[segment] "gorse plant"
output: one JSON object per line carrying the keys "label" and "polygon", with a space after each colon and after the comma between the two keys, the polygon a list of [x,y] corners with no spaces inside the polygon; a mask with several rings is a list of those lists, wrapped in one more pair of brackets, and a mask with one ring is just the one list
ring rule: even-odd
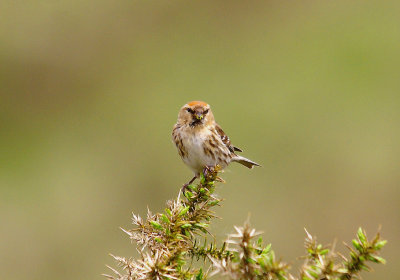
{"label": "gorse plant", "polygon": [[298,276],[294,276],[289,273],[289,265],[276,259],[274,252],[271,248],[271,244],[264,244],[260,234],[247,223],[242,227],[235,227],[236,232],[229,235],[228,239],[219,248],[215,241],[208,242],[207,237],[212,236],[208,230],[211,220],[216,217],[211,208],[219,205],[221,200],[214,195],[215,185],[218,181],[223,181],[218,176],[219,168],[207,168],[201,175],[199,183],[187,186],[178,196],[176,200],[169,201],[163,213],[153,214],[149,211],[145,220],[133,214],[133,223],[136,228],[129,230],[123,230],[136,244],[141,257],[136,260],[130,258],[111,256],[116,260],[122,271],[109,267],[114,275],[103,275],[108,278],[116,280],[175,279],[191,279],[200,280],[209,278],[216,275],[230,279],[269,280],[277,279],[282,280],[288,279],[311,280],[334,280],[356,279],[362,270],[369,270],[367,262],[385,263],[384,259],[378,256],[378,251],[386,244],[386,240],[381,240],[379,234],[372,240],[368,240],[364,231],[360,228],[357,233],[357,238],[352,241],[353,248],[349,247],[351,255],[347,258],[331,249],[317,243],[316,239],[306,231],[305,245],[307,254],[303,265]]}

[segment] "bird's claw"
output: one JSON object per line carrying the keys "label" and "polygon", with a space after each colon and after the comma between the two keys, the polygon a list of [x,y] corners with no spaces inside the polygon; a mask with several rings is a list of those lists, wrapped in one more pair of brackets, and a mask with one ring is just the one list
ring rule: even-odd
{"label": "bird's claw", "polygon": [[181,189],[181,192],[184,193],[187,188],[189,184],[184,184]]}
{"label": "bird's claw", "polygon": [[207,177],[208,174],[213,172],[214,168],[215,167],[209,166],[205,166],[203,170],[203,173],[204,177]]}
{"label": "bird's claw", "polygon": [[182,193],[186,190],[189,185],[193,183],[193,182],[196,178],[196,176],[194,176],[189,182],[183,185],[181,189]]}

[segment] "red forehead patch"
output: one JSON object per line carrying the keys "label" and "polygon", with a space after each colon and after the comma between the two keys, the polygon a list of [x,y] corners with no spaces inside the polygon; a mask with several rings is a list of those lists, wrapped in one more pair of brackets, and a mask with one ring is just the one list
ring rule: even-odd
{"label": "red forehead patch", "polygon": [[208,105],[208,104],[202,101],[192,101],[187,104],[190,106],[198,106],[196,105],[202,106],[204,107]]}

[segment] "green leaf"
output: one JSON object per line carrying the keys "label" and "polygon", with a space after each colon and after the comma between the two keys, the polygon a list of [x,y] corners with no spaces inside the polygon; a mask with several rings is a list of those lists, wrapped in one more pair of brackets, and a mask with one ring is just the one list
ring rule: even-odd
{"label": "green leaf", "polygon": [[196,280],[202,280],[203,278],[203,271],[201,267],[200,269],[196,276]]}
{"label": "green leaf", "polygon": [[320,255],[325,255],[329,253],[329,249],[325,249],[320,251]]}
{"label": "green leaf", "polygon": [[308,271],[310,275],[312,275],[314,278],[319,279],[319,274],[317,272],[313,271],[309,270],[311,271]]}
{"label": "green leaf", "polygon": [[200,229],[203,233],[207,234],[209,232],[206,229],[207,226],[208,228],[208,224],[204,223],[197,223],[193,224],[193,227]]}
{"label": "green leaf", "polygon": [[193,195],[194,196],[192,192],[188,191],[186,191],[185,190],[184,195],[189,201],[192,197],[193,199]]}
{"label": "green leaf", "polygon": [[163,230],[163,229],[162,225],[155,221],[150,221],[150,223],[153,227],[155,229],[159,230]]}
{"label": "green leaf", "polygon": [[360,227],[357,232],[357,235],[359,239],[363,246],[366,246],[367,244],[367,239],[364,232],[362,228]]}
{"label": "green leaf", "polygon": [[344,274],[350,273],[349,272],[347,268],[340,268],[336,270],[339,271],[337,272]]}
{"label": "green leaf", "polygon": [[203,172],[201,172],[200,175],[200,180],[201,184],[204,184],[205,182],[205,178]]}
{"label": "green leaf", "polygon": [[279,273],[276,275],[279,280],[285,280],[288,279]]}
{"label": "green leaf", "polygon": [[194,226],[200,228],[207,228],[209,225],[206,223],[195,223]]}
{"label": "green leaf", "polygon": [[370,268],[367,266],[363,264],[360,264],[361,269],[365,271],[370,271]]}
{"label": "green leaf", "polygon": [[385,264],[386,262],[386,260],[379,256],[374,255],[370,254],[372,255],[368,255],[368,259],[373,262],[378,263],[380,263]]}
{"label": "green leaf", "polygon": [[208,202],[209,207],[210,206],[214,206],[219,204],[217,203],[221,202],[219,200],[216,200]]}
{"label": "green leaf", "polygon": [[353,260],[357,260],[358,259],[358,255],[356,253],[352,252],[350,252],[350,255]]}
{"label": "green leaf", "polygon": [[170,222],[170,221],[165,214],[162,214],[161,217],[160,217],[163,222],[169,224]]}
{"label": "green leaf", "polygon": [[186,229],[192,227],[192,225],[188,223],[184,224],[180,227],[183,229]]}
{"label": "green leaf", "polygon": [[364,251],[363,250],[363,248],[359,242],[355,239],[353,239],[352,242],[353,246],[360,252]]}
{"label": "green leaf", "polygon": [[257,260],[259,265],[264,269],[266,269],[266,262],[265,257],[262,257],[262,256],[257,259],[259,260]]}
{"label": "green leaf", "polygon": [[268,254],[270,252],[272,245],[273,244],[269,244],[263,249],[262,254]]}
{"label": "green leaf", "polygon": [[168,208],[166,208],[165,211],[169,216],[172,216],[172,213],[170,209]]}
{"label": "green leaf", "polygon": [[190,207],[188,206],[187,206],[181,210],[179,214],[179,218],[180,217],[186,214],[188,211]]}
{"label": "green leaf", "polygon": [[374,246],[376,250],[380,250],[382,247],[386,245],[387,241],[388,240],[380,240],[382,241],[378,241],[375,245],[376,246]]}
{"label": "green leaf", "polygon": [[379,256],[375,256],[375,257],[379,263],[386,264],[386,260],[383,258]]}

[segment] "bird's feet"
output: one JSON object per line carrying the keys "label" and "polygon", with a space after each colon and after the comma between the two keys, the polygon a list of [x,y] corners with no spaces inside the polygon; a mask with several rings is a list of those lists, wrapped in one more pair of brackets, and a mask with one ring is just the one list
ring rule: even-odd
{"label": "bird's feet", "polygon": [[[203,173],[204,177],[204,178],[208,178],[210,176],[215,176],[213,175],[216,171],[217,173],[220,169],[221,168],[217,165],[218,166],[205,166],[202,173]],[[183,185],[181,189],[182,193],[186,190],[189,185],[193,183],[196,178],[200,177],[200,174],[196,174],[189,182]],[[224,180],[219,177],[216,177],[215,179],[221,182],[225,182]]]}
{"label": "bird's feet", "polygon": [[213,173],[214,167],[212,166],[205,166],[203,170],[203,173],[204,177],[208,177],[206,176],[211,173],[212,171]]}
{"label": "bird's feet", "polygon": [[193,183],[193,181],[198,177],[194,176],[189,182],[183,185],[181,189],[182,193],[184,192],[189,185]]}
{"label": "bird's feet", "polygon": [[181,189],[181,191],[183,194],[189,185],[188,183],[187,183],[183,185]]}

